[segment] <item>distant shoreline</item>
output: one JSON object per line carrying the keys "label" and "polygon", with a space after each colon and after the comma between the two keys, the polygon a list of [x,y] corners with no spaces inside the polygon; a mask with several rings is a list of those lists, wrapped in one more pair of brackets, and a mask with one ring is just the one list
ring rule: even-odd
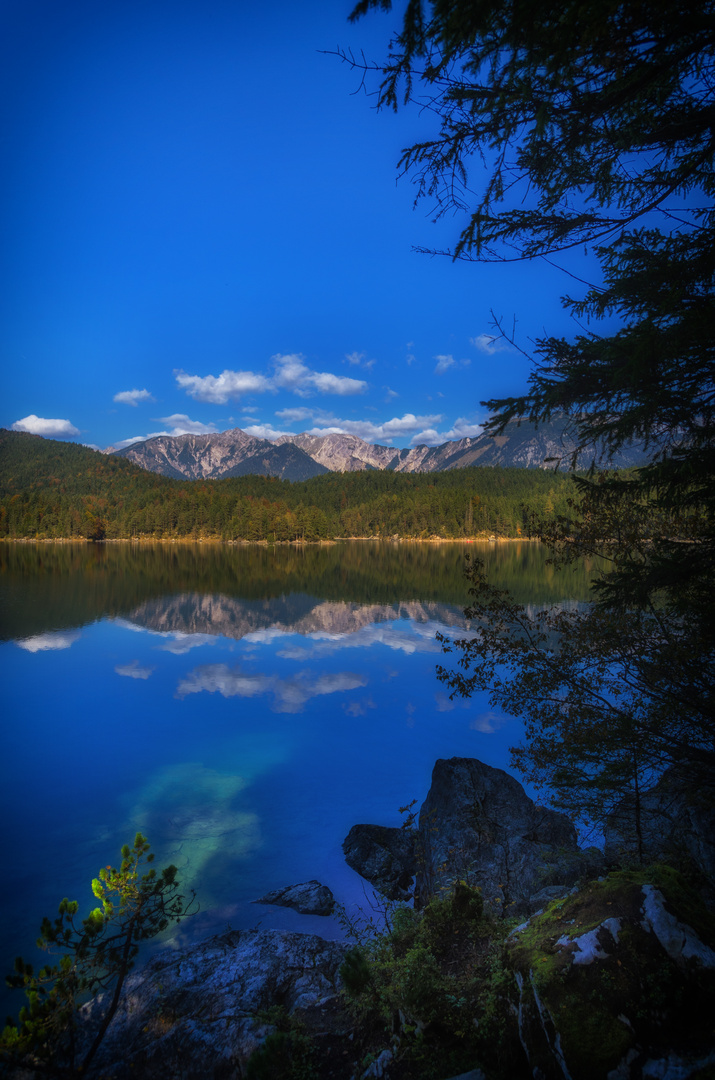
{"label": "distant shoreline", "polygon": [[141,536],[143,537],[115,538],[98,541],[79,537],[69,538],[0,537],[0,543],[17,544],[80,544],[84,545],[121,544],[134,544],[138,545],[155,544],[183,544],[217,546],[284,547],[303,547],[330,546],[342,543],[397,543],[420,544],[478,544],[501,543],[526,543],[539,542],[535,538],[494,536],[488,537],[438,537],[434,536],[426,538],[393,536],[387,537],[339,537],[312,541],[294,540],[269,541],[265,540],[250,541],[241,539],[227,540],[216,538],[194,538],[184,537],[174,538]]}

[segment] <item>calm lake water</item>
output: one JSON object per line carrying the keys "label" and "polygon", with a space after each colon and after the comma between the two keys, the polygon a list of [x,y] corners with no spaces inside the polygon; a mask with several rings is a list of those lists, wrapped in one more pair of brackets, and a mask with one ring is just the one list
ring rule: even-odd
{"label": "calm lake water", "polygon": [[[2,734],[3,911],[0,921],[0,975],[9,970],[17,953],[36,961],[34,944],[43,914],[54,916],[61,897],[78,899],[83,915],[94,905],[89,882],[140,829],[150,839],[159,865],[178,864],[183,884],[197,889],[202,911],[172,935],[177,944],[227,927],[283,927],[343,936],[337,921],[251,903],[269,890],[318,877],[348,908],[366,904],[361,879],[344,864],[340,844],[355,822],[400,825],[399,807],[426,796],[435,759],[461,754],[506,768],[508,746],[519,740],[519,723],[492,712],[485,697],[452,703],[434,673],[442,657],[436,631],[459,637],[465,626],[462,609],[468,600],[462,566],[467,549],[485,558],[492,579],[535,605],[587,599],[588,569],[558,574],[545,564],[545,551],[535,544],[431,545],[358,542],[323,547],[269,548],[193,545],[0,545],[0,652],[5,718]],[[21,1002],[15,995],[1,1004],[15,1013]]]}

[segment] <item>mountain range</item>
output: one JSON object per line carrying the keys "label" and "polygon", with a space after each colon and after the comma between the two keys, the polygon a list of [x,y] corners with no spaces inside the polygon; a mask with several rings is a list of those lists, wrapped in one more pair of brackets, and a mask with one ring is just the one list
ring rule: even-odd
{"label": "mountain range", "polygon": [[[409,473],[442,471],[476,465],[533,468],[554,468],[557,459],[568,469],[575,444],[567,430],[568,420],[564,417],[536,427],[526,421],[512,421],[501,436],[482,434],[432,447],[425,445],[404,449],[368,443],[353,435],[335,433],[322,436],[308,434],[284,435],[273,441],[253,437],[239,428],[219,433],[200,435],[158,436],[114,452],[147,470],[177,479],[214,479],[252,474],[274,476],[293,481],[305,480],[326,472],[347,472],[367,470],[386,470]],[[609,463],[613,467],[628,467],[642,464],[646,457],[641,447],[633,446],[623,450]],[[591,464],[592,454],[582,454],[578,466],[585,468]]]}

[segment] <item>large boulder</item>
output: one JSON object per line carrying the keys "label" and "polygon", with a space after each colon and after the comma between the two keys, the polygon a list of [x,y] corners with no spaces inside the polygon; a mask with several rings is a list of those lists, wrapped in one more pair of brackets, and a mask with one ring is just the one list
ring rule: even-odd
{"label": "large boulder", "polygon": [[530,898],[550,885],[566,886],[603,867],[599,852],[579,852],[575,829],[566,816],[536,804],[528,797],[520,783],[506,772],[469,757],[436,761],[429,792],[420,812],[418,836],[420,855],[415,894],[416,902],[421,905],[460,878],[481,888],[486,902],[493,910],[510,914],[531,911]]}
{"label": "large boulder", "polygon": [[373,884],[382,895],[391,900],[405,900],[411,897],[413,880],[417,869],[416,846],[416,834],[413,830],[366,824],[359,824],[352,827],[343,844],[343,851],[348,865]]}
{"label": "large boulder", "polygon": [[336,903],[334,895],[330,889],[316,880],[298,884],[269,892],[253,903],[279,906],[291,908],[302,914],[309,914],[323,916],[329,916],[333,911]]}
{"label": "large boulder", "polygon": [[[265,1019],[265,1011],[281,1005],[288,1014],[324,1005],[339,990],[339,969],[348,948],[344,944],[324,940],[317,936],[285,931],[230,931],[178,952],[166,949],[127,980],[119,1008],[102,1045],[95,1067],[97,1074],[120,1080],[140,1076],[145,1080],[218,1080],[245,1075],[245,1065],[252,1052],[261,1044],[270,1028]],[[100,999],[88,1006],[90,1034],[94,1015],[98,1017],[103,1004]]]}
{"label": "large boulder", "polygon": [[685,1080],[715,1066],[715,920],[675,871],[658,866],[638,871],[621,871],[589,884],[551,905],[513,932],[507,943],[506,962],[515,971],[520,1039],[534,1076],[547,1080],[628,1080],[647,1077],[662,1080]]}
{"label": "large boulder", "polygon": [[693,786],[687,774],[674,768],[666,771],[656,785],[640,798],[640,845],[636,830],[636,809],[633,795],[622,799],[607,820],[605,830],[605,854],[612,863],[631,861],[635,856],[646,862],[664,861],[683,870],[696,880],[701,893],[708,903],[715,906],[715,798],[712,790]]}

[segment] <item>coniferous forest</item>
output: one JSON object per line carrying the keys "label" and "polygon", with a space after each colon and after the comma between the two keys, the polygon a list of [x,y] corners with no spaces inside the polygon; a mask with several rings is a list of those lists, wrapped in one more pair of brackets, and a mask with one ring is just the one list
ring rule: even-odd
{"label": "coniferous forest", "polygon": [[353,537],[462,538],[498,536],[508,538],[527,537],[530,512],[548,518],[565,511],[574,489],[569,475],[549,470],[490,467],[475,467],[427,474],[378,471],[325,474],[300,483],[253,475],[221,480],[179,481],[143,470],[125,459],[77,445],[4,430],[0,434],[0,539],[203,539],[276,542],[315,541]]}

